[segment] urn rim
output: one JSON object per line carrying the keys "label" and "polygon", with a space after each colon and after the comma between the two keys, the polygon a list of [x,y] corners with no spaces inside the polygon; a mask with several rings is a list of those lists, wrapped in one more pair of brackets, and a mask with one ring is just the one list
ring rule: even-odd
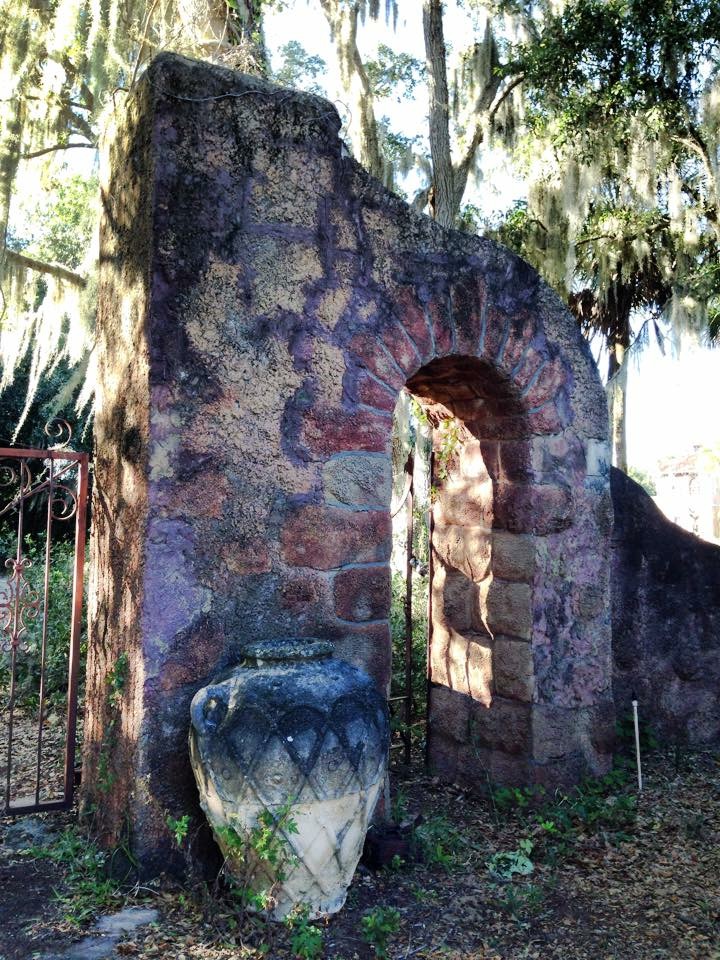
{"label": "urn rim", "polygon": [[333,656],[334,646],[331,641],[315,638],[294,638],[290,637],[273,640],[265,640],[248,643],[243,649],[243,657],[258,662],[269,661],[312,660]]}

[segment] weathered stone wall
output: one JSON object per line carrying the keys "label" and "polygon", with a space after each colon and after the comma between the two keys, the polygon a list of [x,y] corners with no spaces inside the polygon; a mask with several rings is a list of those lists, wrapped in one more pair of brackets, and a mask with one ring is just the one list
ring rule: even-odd
{"label": "weathered stone wall", "polygon": [[[393,410],[400,388],[444,406],[463,421],[465,441],[443,491],[433,543],[444,578],[434,624],[432,717],[435,759],[447,775],[484,786],[487,773],[504,782],[566,782],[609,765],[613,726],[608,565],[610,510],[604,394],[589,352],[564,307],[524,262],[492,242],[444,230],[388,193],[347,156],[338,138],[339,118],[328,102],[167,54],[152,65],[122,122],[104,195],[95,517],[108,517],[94,539],[96,606],[92,612],[93,684],[89,704],[93,741],[84,778],[110,834],[130,823],[132,846],[148,871],[166,865],[172,844],[165,820],[195,809],[186,745],[189,699],[212,675],[237,662],[247,641],[293,636],[331,638],[339,656],[366,668],[384,690],[389,678],[390,442]],[[121,652],[130,658],[130,683],[119,699],[121,740],[108,722],[105,676]],[[101,743],[113,776],[107,805],[97,786]],[[464,608],[462,624],[450,612],[456,601]]]}
{"label": "weathered stone wall", "polygon": [[615,520],[613,538],[612,597],[614,668],[613,685],[618,716],[630,717],[633,691],[638,698],[641,716],[665,743],[699,746],[720,742],[720,547],[703,541],[667,520],[643,489],[619,470],[611,470]]}

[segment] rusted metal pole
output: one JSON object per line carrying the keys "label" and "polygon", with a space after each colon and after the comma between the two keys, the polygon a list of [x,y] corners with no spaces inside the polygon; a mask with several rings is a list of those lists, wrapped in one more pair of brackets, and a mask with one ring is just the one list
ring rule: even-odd
{"label": "rusted metal pole", "polygon": [[77,495],[72,617],[69,660],[67,732],[65,764],[65,802],[71,802],[73,793],[78,693],[78,678],[80,658],[80,642],[82,627],[83,585],[87,518],[88,456],[84,455],[79,460],[78,495]]}
{"label": "rusted metal pole", "polygon": [[40,677],[36,772],[35,804],[40,804],[41,769],[45,700],[45,683],[48,621],[50,597],[50,577],[52,533],[53,505],[54,491],[53,487],[54,479],[53,474],[54,462],[51,458],[50,463],[46,526],[46,540],[44,582]]}
{"label": "rusted metal pole", "polygon": [[[21,498],[18,513],[16,556],[13,572],[15,582],[12,618],[10,684],[8,714],[8,737],[6,791],[5,804],[6,810],[10,808],[11,800],[12,755],[14,728],[14,715],[16,688],[17,651],[19,647],[19,639],[22,625],[21,612],[20,579],[23,565],[22,546],[24,530],[24,502]],[[24,479],[25,461],[21,459],[19,470],[20,493],[22,494]]]}
{"label": "rusted metal pole", "polygon": [[426,670],[425,736],[425,767],[429,769],[429,740],[431,735],[430,716],[430,701],[432,682],[431,650],[432,644],[433,618],[433,608],[432,603],[434,572],[433,536],[434,530],[434,513],[433,504],[435,467],[434,438],[433,436],[431,449],[429,469],[429,482],[430,490],[428,514],[428,588],[427,621]]}
{"label": "rusted metal pole", "polygon": [[413,570],[413,548],[414,530],[413,515],[414,493],[413,485],[414,463],[414,457],[412,453],[408,458],[406,469],[409,473],[410,481],[406,503],[406,575],[404,608],[405,620],[405,634],[404,657],[405,677],[404,732],[403,736],[404,748],[404,763],[409,766],[411,759],[412,690],[413,617],[412,602]]}

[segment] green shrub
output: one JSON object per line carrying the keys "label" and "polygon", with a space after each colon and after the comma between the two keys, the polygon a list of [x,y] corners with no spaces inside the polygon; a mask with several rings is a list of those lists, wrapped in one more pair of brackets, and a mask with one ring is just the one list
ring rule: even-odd
{"label": "green shrub", "polygon": [[491,793],[496,812],[506,811],[532,827],[537,858],[551,863],[568,854],[581,835],[604,834],[610,842],[619,843],[629,838],[636,831],[637,811],[637,798],[629,789],[632,779],[632,763],[619,755],[611,772],[600,778],[586,778],[578,785],[567,792],[559,790],[550,796],[542,787],[517,788],[495,787]]}
{"label": "green shrub", "polygon": [[117,907],[121,897],[120,885],[108,875],[108,854],[102,851],[86,836],[75,827],[70,826],[47,846],[29,848],[28,853],[37,859],[47,859],[63,865],[67,882],[62,891],[55,892],[55,898],[64,909],[64,919],[73,924],[82,924],[102,911]]}
{"label": "green shrub", "polygon": [[493,803],[497,811],[508,811],[514,809],[523,810],[535,804],[545,795],[544,787],[511,787],[492,785],[491,792]]}
{"label": "green shrub", "polygon": [[517,920],[523,919],[538,913],[542,907],[546,897],[545,891],[540,885],[532,883],[515,883],[507,883],[495,884],[494,889],[497,894],[499,906]]}
{"label": "green shrub", "polygon": [[[617,747],[620,754],[626,756],[634,763],[635,751],[634,719],[632,714],[629,710],[624,716],[618,716],[616,724]],[[639,721],[639,736],[641,752],[645,753],[658,749],[658,742],[653,730],[644,720]]]}
{"label": "green shrub", "polygon": [[[427,697],[426,665],[427,661],[427,631],[428,579],[415,575],[413,579],[412,596],[412,607],[413,619],[411,660],[412,664],[412,705],[411,716],[415,719],[425,720]],[[390,622],[392,639],[392,665],[391,696],[402,696],[405,692],[405,613],[404,606],[406,587],[405,575],[397,572],[392,575],[392,593]],[[393,729],[400,730],[404,729],[404,712],[400,710],[392,722]],[[424,728],[422,723],[411,727],[411,732],[419,738],[424,736]]]}
{"label": "green shrub", "polygon": [[437,815],[425,820],[416,827],[414,835],[424,861],[429,864],[442,866],[448,871],[460,864],[467,850],[467,838],[442,815]]}

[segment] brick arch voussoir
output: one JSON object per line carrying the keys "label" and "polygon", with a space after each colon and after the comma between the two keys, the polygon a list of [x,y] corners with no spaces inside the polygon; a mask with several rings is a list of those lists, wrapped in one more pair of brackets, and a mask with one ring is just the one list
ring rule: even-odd
{"label": "brick arch voussoir", "polygon": [[488,295],[485,283],[477,274],[472,273],[460,277],[450,285],[450,294],[451,322],[454,328],[456,353],[479,357],[487,320]]}
{"label": "brick arch voussoir", "polygon": [[346,342],[347,372],[345,380],[345,393],[352,403],[387,414],[391,413],[398,393],[421,368],[432,360],[452,355],[478,357],[513,384],[522,407],[523,425],[513,432],[540,436],[561,433],[572,421],[571,397],[572,373],[570,365],[556,346],[547,340],[539,318],[531,308],[523,306],[512,314],[494,301],[482,276],[473,271],[448,281],[436,278],[432,281],[402,285],[388,294],[387,307],[375,315],[371,323],[355,331]]}
{"label": "brick arch voussoir", "polygon": [[[346,366],[343,388],[344,394],[351,403],[392,413],[399,392],[419,369],[434,358],[451,352],[453,342],[448,325],[449,311],[443,310],[441,301],[428,302],[412,287],[401,287],[397,294],[386,302],[386,307],[375,314],[372,319],[343,338]],[[441,351],[437,352],[440,339]]]}
{"label": "brick arch voussoir", "polygon": [[485,306],[485,315],[478,356],[512,383],[522,406],[530,435],[546,435],[562,432],[573,420],[570,400],[573,376],[571,366],[558,347],[548,340],[537,317],[531,309],[523,308],[511,315],[491,302]]}
{"label": "brick arch voussoir", "polygon": [[[528,428],[531,434],[546,435],[562,431],[573,420],[569,399],[571,394],[572,374],[570,366],[555,346],[548,342],[537,314],[524,305],[514,313],[509,313],[495,302],[482,275],[472,270],[446,283],[435,280],[432,285],[404,286],[394,293],[392,316],[398,321],[383,328],[382,341],[408,380],[422,366],[434,359],[452,354],[474,356],[486,362],[514,384],[528,419]],[[414,369],[407,351],[407,340],[413,343],[417,364]],[[393,384],[393,389],[400,389],[399,377]]]}

